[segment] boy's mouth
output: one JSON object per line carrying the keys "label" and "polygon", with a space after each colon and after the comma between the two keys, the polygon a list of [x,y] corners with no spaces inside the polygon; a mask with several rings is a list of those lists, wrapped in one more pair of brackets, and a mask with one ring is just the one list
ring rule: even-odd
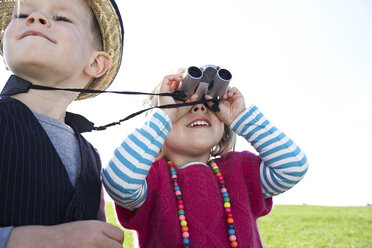
{"label": "boy's mouth", "polygon": [[48,40],[53,43],[57,43],[55,41],[50,38],[46,35],[42,33],[37,31],[36,31],[31,30],[27,31],[21,35],[20,39],[22,39],[29,36],[37,36],[42,37]]}

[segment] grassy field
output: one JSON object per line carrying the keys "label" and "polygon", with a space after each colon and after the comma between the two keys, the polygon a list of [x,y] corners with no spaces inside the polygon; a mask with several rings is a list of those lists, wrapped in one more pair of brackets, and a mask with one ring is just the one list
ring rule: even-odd
{"label": "grassy field", "polygon": [[[372,207],[335,207],[282,205],[275,205],[271,213],[267,216],[259,219],[259,227],[262,240],[265,248],[364,248],[372,248]],[[112,202],[106,202],[106,211],[109,223],[119,226],[114,213]],[[132,248],[133,238],[133,233],[125,229],[125,242],[123,247]]]}

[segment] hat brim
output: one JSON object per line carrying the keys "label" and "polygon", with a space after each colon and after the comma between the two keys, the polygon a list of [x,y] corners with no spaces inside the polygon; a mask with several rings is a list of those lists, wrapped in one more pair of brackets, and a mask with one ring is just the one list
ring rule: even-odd
{"label": "hat brim", "polygon": [[[99,78],[94,79],[88,88],[95,90],[105,90],[111,85],[117,74],[121,64],[123,49],[124,30],[120,13],[118,8],[114,0],[86,0],[91,8],[99,26],[103,44],[103,50],[107,52],[111,57],[111,65],[106,73]],[[10,22],[16,1],[14,0],[0,0],[0,53],[3,54],[3,38],[5,30]],[[80,100],[90,98],[99,94],[85,93],[80,93],[77,99]]]}

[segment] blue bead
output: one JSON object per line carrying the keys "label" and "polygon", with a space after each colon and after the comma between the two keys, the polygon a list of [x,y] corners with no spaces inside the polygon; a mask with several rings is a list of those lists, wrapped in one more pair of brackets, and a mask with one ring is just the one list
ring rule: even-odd
{"label": "blue bead", "polygon": [[178,178],[174,178],[173,181],[174,182],[178,182]]}
{"label": "blue bead", "polygon": [[220,188],[226,188],[226,185],[224,184],[220,184]]}
{"label": "blue bead", "polygon": [[176,191],[180,190],[180,187],[179,186],[175,186],[174,189]]}
{"label": "blue bead", "polygon": [[229,229],[235,229],[235,227],[233,223],[229,223],[228,226]]}
{"label": "blue bead", "polygon": [[183,241],[184,244],[187,245],[189,244],[189,239],[188,238],[184,238]]}
{"label": "blue bead", "polygon": [[228,232],[229,235],[235,235],[235,230],[233,229],[229,229]]}
{"label": "blue bead", "polygon": [[182,195],[177,195],[176,198],[177,200],[181,200],[182,199]]}
{"label": "blue bead", "polygon": [[172,176],[173,175],[177,175],[177,172],[175,171],[171,171]]}
{"label": "blue bead", "polygon": [[225,197],[229,197],[229,194],[227,192],[223,192],[225,193],[222,193],[222,195],[225,199]]}

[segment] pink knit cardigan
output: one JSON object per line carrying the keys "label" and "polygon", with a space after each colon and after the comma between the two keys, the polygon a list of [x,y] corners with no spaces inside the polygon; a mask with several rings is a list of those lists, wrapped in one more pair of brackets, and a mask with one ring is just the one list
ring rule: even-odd
{"label": "pink knit cardigan", "polygon": [[[147,177],[148,191],[145,202],[136,212],[132,212],[116,204],[116,209],[119,221],[125,228],[137,230],[138,234],[140,247],[165,248],[182,247],[181,231],[177,213],[177,206],[169,171],[166,161],[160,160],[153,164]],[[229,247],[226,219],[223,206],[223,202],[217,179],[213,173],[212,169],[202,164],[195,164],[182,169],[177,169],[178,177],[184,201],[186,219],[188,223],[190,238],[190,247]],[[257,225],[256,219],[269,213],[272,206],[272,198],[264,199],[259,179],[259,166],[261,159],[256,155],[247,151],[242,152],[230,152],[226,157],[215,160],[219,167],[221,172],[224,177],[231,202],[231,208],[235,222],[235,228],[239,247],[262,247]]]}

